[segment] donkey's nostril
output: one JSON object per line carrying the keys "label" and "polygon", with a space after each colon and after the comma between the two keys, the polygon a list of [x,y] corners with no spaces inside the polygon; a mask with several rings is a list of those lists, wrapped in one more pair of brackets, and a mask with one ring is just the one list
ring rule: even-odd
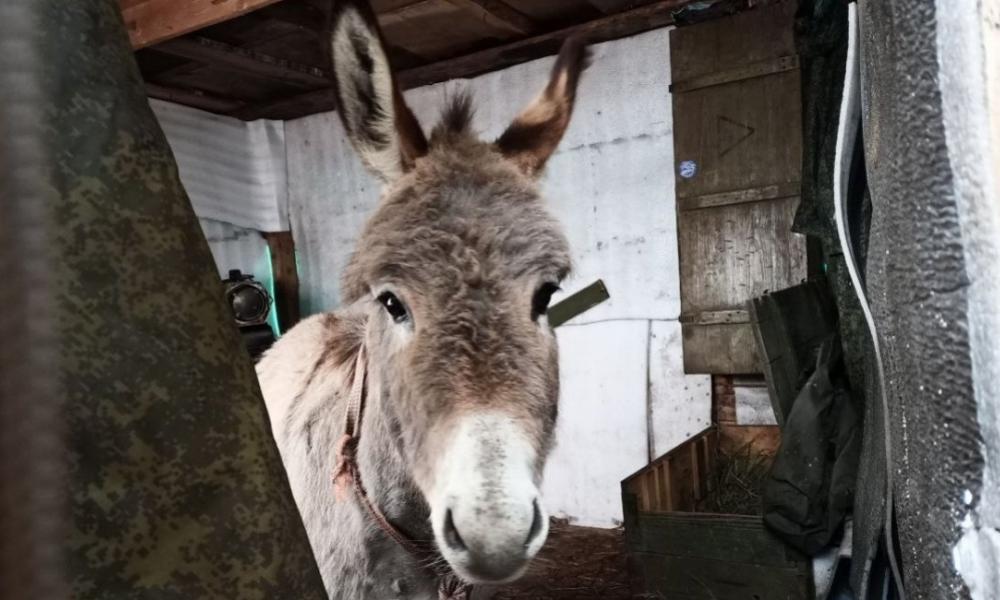
{"label": "donkey's nostril", "polygon": [[543,519],[537,498],[533,502],[533,518],[529,532],[525,542],[525,546],[529,546],[538,536],[541,532],[543,527]]}
{"label": "donkey's nostril", "polygon": [[454,524],[453,517],[451,509],[447,509],[444,524],[444,535],[446,544],[453,550],[461,552],[468,550],[462,538],[459,534]]}

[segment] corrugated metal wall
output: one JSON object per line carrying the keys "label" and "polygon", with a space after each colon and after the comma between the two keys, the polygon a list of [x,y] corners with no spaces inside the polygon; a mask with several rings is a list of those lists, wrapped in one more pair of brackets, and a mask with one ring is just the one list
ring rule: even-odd
{"label": "corrugated metal wall", "polygon": [[[674,192],[668,37],[666,29],[594,47],[594,63],[582,82],[572,125],[548,167],[543,186],[555,215],[562,221],[574,252],[575,274],[563,287],[572,292],[599,277],[605,279],[613,299],[560,328],[562,385],[558,445],[546,470],[546,502],[554,514],[570,517],[586,525],[610,526],[622,518],[618,482],[626,476],[710,424],[711,396],[709,377],[683,375],[680,337],[677,238]],[[286,123],[289,217],[299,253],[304,314],[337,308],[339,301],[339,276],[352,251],[361,227],[378,200],[380,186],[362,167],[346,139],[335,114],[329,112]],[[426,128],[433,123],[448,91],[470,88],[477,102],[477,124],[486,138],[495,137],[544,85],[553,59],[543,59],[466,81],[450,82],[409,91],[406,97]]]}

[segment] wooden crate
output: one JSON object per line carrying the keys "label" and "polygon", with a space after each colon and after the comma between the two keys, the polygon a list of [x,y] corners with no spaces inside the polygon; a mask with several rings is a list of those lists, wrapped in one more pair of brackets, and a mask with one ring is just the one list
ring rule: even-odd
{"label": "wooden crate", "polygon": [[669,600],[801,600],[814,598],[811,559],[786,546],[766,529],[761,517],[693,512],[708,492],[718,444],[718,433],[713,426],[624,480],[622,486],[625,532],[633,594],[639,597]]}

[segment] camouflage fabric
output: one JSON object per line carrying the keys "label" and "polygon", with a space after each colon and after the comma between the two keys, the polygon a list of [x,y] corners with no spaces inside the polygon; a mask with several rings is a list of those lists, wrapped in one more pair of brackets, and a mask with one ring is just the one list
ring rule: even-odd
{"label": "camouflage fabric", "polygon": [[74,598],[305,598],[326,598],[273,438],[252,367],[226,308],[209,251],[178,178],[171,153],[151,111],[125,35],[116,0],[34,0],[46,38],[46,82],[51,98],[45,119],[46,145],[56,159],[52,174],[60,342],[63,352],[60,374],[67,393],[66,414],[71,437],[69,467],[72,525],[66,545],[66,561]]}

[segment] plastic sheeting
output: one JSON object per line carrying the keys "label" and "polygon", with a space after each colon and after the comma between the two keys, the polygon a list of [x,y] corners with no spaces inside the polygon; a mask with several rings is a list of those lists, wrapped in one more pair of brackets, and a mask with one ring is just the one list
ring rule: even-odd
{"label": "plastic sheeting", "polygon": [[151,105],[168,140],[178,166],[180,177],[198,216],[261,231],[280,231],[289,229],[285,208],[287,194],[285,158],[284,122],[263,120],[246,122],[163,101],[151,100]]}

